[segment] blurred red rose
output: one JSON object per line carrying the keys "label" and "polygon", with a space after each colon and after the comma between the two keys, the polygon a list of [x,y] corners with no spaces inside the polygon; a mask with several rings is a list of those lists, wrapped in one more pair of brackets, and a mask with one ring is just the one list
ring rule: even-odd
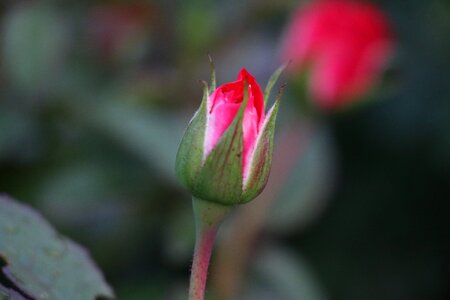
{"label": "blurred red rose", "polygon": [[314,2],[297,10],[294,14],[283,41],[282,56],[283,60],[292,60],[291,71],[298,73],[310,67],[311,71],[308,89],[314,101],[321,107],[325,109],[337,108],[354,101],[368,93],[376,81],[393,50],[393,35],[388,21],[381,10],[373,4],[348,0],[323,0]]}
{"label": "blurred red rose", "polygon": [[89,27],[91,42],[100,54],[103,59],[115,59],[121,56],[126,56],[130,51],[132,55],[136,55],[136,48],[142,48],[142,44],[148,34],[148,26],[155,12],[153,7],[146,3],[112,3],[108,4],[104,4],[94,7],[89,16]]}

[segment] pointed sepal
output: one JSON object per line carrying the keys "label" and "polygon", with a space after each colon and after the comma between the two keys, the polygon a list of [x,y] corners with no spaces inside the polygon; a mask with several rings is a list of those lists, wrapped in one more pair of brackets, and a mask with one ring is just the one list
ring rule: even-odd
{"label": "pointed sepal", "polygon": [[176,174],[180,181],[191,191],[195,187],[197,177],[202,165],[203,159],[204,145],[207,117],[207,104],[209,95],[208,92],[208,86],[206,82],[203,82],[204,86],[204,92],[202,101],[199,108],[190,122],[187,128],[180,144],[176,159]]}
{"label": "pointed sepal", "polygon": [[282,72],[285,70],[289,63],[286,63],[281,66],[271,75],[265,89],[264,94],[264,101],[266,106],[267,104],[267,102],[270,97],[271,91],[274,85],[275,85],[279,78]]}
{"label": "pointed sepal", "polygon": [[244,99],[236,116],[233,121],[224,133],[217,144],[208,155],[201,170],[197,179],[197,186],[193,194],[195,197],[225,205],[234,205],[240,202],[243,189],[243,177],[242,173],[243,157],[243,123],[244,113],[248,100],[248,84],[244,81]]}
{"label": "pointed sepal", "polygon": [[245,203],[250,201],[260,194],[266,185],[267,183],[272,163],[272,158],[274,139],[275,126],[280,100],[285,86],[282,86],[272,107],[269,111],[267,115],[257,139],[254,151],[251,158],[249,174],[247,176],[244,181],[243,192],[241,203]]}
{"label": "pointed sepal", "polygon": [[216,89],[216,78],[215,65],[213,60],[211,56],[209,55],[208,55],[210,66],[211,71],[210,78],[210,82],[209,93],[212,94]]}

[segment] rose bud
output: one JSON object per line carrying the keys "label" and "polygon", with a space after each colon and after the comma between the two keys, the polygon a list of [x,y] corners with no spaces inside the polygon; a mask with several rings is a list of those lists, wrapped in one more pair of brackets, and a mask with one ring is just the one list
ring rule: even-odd
{"label": "rose bud", "polygon": [[283,41],[282,56],[283,60],[292,60],[291,71],[298,75],[307,69],[311,70],[307,88],[315,103],[322,108],[327,109],[339,108],[364,96],[372,89],[391,55],[393,48],[393,36],[389,22],[378,7],[371,3],[348,0],[324,0],[314,2],[296,11],[287,30]]}
{"label": "rose bud", "polygon": [[231,205],[248,202],[257,196],[262,190],[266,184],[271,166],[272,153],[275,122],[281,95],[280,93],[271,109],[265,114],[265,100],[269,97],[271,89],[275,83],[284,67],[280,67],[272,76],[269,82],[264,95],[254,77],[245,69],[241,70],[236,81],[224,84],[216,89],[214,68],[212,68],[212,82],[210,88],[205,82],[204,95],[201,105],[188,126],[179,148],[176,161],[176,173],[179,178],[192,194],[196,198],[225,205]]}

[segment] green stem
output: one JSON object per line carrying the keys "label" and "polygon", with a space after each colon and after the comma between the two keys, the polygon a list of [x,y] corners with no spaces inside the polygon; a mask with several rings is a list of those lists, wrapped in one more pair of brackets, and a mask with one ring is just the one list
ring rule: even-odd
{"label": "green stem", "polygon": [[198,199],[193,196],[193,205],[196,230],[196,241],[192,266],[191,273],[189,293],[189,300],[203,300],[204,298],[209,263],[216,235],[219,227],[222,221],[231,210],[231,206],[226,206]]}

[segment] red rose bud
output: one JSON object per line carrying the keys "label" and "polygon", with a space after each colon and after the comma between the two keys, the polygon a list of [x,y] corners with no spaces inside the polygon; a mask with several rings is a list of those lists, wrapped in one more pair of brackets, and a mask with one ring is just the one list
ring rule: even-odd
{"label": "red rose bud", "polygon": [[254,77],[245,69],[241,70],[236,81],[224,84],[216,89],[214,69],[212,71],[212,82],[210,88],[205,82],[204,96],[200,106],[190,123],[181,142],[177,155],[176,168],[177,176],[195,197],[204,200],[229,205],[248,202],[257,196],[263,189],[267,181],[271,165],[274,129],[281,92],[271,109],[265,114],[265,100],[269,97],[271,89],[275,83],[284,67],[282,67],[272,75],[264,95]]}
{"label": "red rose bud", "polygon": [[361,97],[371,89],[391,54],[393,49],[393,36],[387,19],[379,8],[370,3],[347,0],[325,0],[311,3],[295,12],[285,35],[282,52],[283,59],[292,61],[292,70],[298,72],[310,67],[312,72],[309,82],[309,92],[318,105],[326,109],[338,108]]}

